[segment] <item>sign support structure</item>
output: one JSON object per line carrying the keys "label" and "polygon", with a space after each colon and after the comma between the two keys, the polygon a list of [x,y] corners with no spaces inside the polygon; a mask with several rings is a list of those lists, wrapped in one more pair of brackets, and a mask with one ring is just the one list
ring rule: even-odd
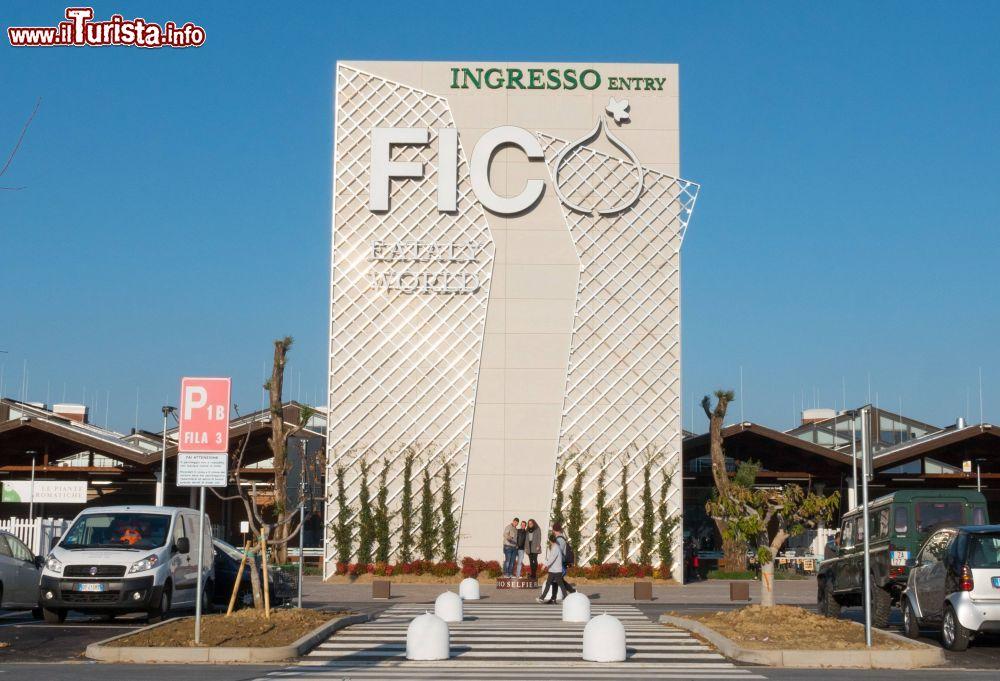
{"label": "sign support structure", "polygon": [[866,406],[861,410],[862,448],[862,474],[861,478],[862,488],[863,554],[863,590],[865,638],[866,647],[872,648],[872,640],[870,550],[870,531],[868,483],[871,472],[871,444],[869,431],[871,415],[871,408]]}
{"label": "sign support structure", "polygon": [[228,480],[229,413],[230,409],[231,378],[186,378],[182,380],[178,442],[177,487],[199,487],[199,523],[198,558],[195,611],[195,645],[201,644],[202,603],[204,598],[205,516],[205,487],[227,486]]}

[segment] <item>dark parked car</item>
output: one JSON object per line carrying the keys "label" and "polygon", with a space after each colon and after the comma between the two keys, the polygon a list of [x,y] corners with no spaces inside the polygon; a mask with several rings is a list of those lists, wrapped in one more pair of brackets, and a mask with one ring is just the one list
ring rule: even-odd
{"label": "dark parked car", "polygon": [[[213,596],[215,603],[224,606],[228,606],[236,576],[243,557],[243,552],[218,538],[213,541],[215,552],[214,564],[215,570],[215,586]],[[296,592],[296,586],[288,574],[279,568],[269,565],[268,574],[269,597],[271,606],[279,606],[291,601]],[[249,560],[244,568],[237,597],[237,608],[241,605],[253,605]],[[258,557],[257,571],[262,580],[262,568]]]}
{"label": "dark parked car", "polygon": [[[884,628],[888,624],[892,605],[899,603],[917,552],[929,535],[942,528],[966,525],[983,525],[989,522],[985,497],[974,490],[900,490],[869,502],[870,583],[873,626]],[[861,606],[863,601],[864,567],[863,547],[865,530],[861,507],[844,514],[836,556],[823,561],[819,568],[817,579],[819,613],[838,618],[842,607]]]}
{"label": "dark parked car", "polygon": [[952,651],[964,651],[978,633],[1000,631],[1000,525],[971,526],[943,529],[931,535],[922,547],[910,572],[903,600],[904,633],[912,638],[919,637],[921,625],[932,624],[940,626],[943,646]]}

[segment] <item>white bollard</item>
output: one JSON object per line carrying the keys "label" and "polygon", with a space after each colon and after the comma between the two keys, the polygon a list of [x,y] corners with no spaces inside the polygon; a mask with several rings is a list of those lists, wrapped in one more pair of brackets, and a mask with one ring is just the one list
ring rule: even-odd
{"label": "white bollard", "polygon": [[463,622],[463,603],[462,599],[458,594],[449,591],[443,593],[438,596],[435,602],[435,615],[446,622]]}
{"label": "white bollard", "polygon": [[477,579],[470,577],[463,580],[462,581],[459,586],[459,595],[464,600],[480,600],[480,585]]}
{"label": "white bollard", "polygon": [[438,616],[426,613],[413,619],[407,628],[406,647],[406,660],[426,661],[445,660],[449,658],[450,652],[450,637],[448,624]]}
{"label": "white bollard", "polygon": [[586,661],[599,662],[621,662],[626,660],[626,639],[625,628],[617,618],[606,614],[602,614],[590,620],[584,628],[582,659]]}
{"label": "white bollard", "polygon": [[590,618],[591,605],[588,597],[580,592],[575,592],[567,596],[562,605],[562,621],[567,622],[588,622]]}

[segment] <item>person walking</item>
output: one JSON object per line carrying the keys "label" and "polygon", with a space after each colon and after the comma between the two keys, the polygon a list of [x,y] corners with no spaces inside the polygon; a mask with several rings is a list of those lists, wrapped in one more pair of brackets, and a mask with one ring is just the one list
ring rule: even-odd
{"label": "person walking", "polygon": [[521,521],[517,531],[516,540],[517,551],[516,556],[515,577],[520,578],[523,567],[524,558],[526,553],[527,525],[526,521]]}
{"label": "person walking", "polygon": [[502,539],[504,557],[503,574],[506,578],[512,576],[517,552],[517,532],[519,519],[515,517],[511,523],[504,527]]}
{"label": "person walking", "polygon": [[561,550],[563,559],[562,563],[563,571],[563,578],[561,583],[564,599],[567,593],[574,593],[577,589],[566,579],[570,562],[567,558],[570,553],[568,549],[569,545],[564,535],[562,524],[559,522],[553,523],[553,533],[556,537],[556,540]]}
{"label": "person walking", "polygon": [[538,555],[541,551],[541,544],[542,540],[540,528],[534,519],[527,520],[527,532],[525,548],[529,558],[530,568],[530,576],[533,581],[537,579],[538,559]]}
{"label": "person walking", "polygon": [[[545,564],[548,572],[546,583],[541,596],[535,600],[540,603],[544,603],[555,604],[557,597],[557,590],[562,587],[565,598],[565,589],[563,577],[563,550],[561,549],[557,540],[557,535],[550,533],[548,550],[546,554]],[[546,600],[546,595],[551,587],[552,592],[551,599]]]}

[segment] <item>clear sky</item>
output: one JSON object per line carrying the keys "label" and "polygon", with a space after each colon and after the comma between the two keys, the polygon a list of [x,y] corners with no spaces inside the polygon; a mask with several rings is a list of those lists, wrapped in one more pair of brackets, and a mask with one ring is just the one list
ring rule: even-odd
{"label": "clear sky", "polygon": [[[0,155],[5,159],[37,97],[44,100],[25,142],[0,186],[25,186],[21,191],[0,191],[0,347],[5,395],[20,396],[25,360],[29,400],[90,402],[94,421],[127,430],[134,422],[138,390],[140,426],[157,429],[161,403],[176,403],[181,375],[231,375],[241,411],[261,406],[260,380],[275,336],[295,336],[286,395],[324,402],[328,304],[333,68],[336,59],[661,61],[680,63],[682,175],[704,185],[683,251],[684,423],[691,427],[690,397],[721,387],[745,388],[731,415],[786,429],[801,404],[841,407],[844,383],[850,405],[871,400],[942,425],[965,413],[978,421],[981,366],[986,420],[1000,423],[998,221],[1000,214],[1000,3],[839,2],[835,3],[527,2],[381,2],[211,3],[95,3],[98,20],[114,14],[205,26],[208,41],[199,49],[76,48],[12,49],[3,35],[0,54]],[[2,27],[57,24],[66,4],[15,0],[0,6]]]}

